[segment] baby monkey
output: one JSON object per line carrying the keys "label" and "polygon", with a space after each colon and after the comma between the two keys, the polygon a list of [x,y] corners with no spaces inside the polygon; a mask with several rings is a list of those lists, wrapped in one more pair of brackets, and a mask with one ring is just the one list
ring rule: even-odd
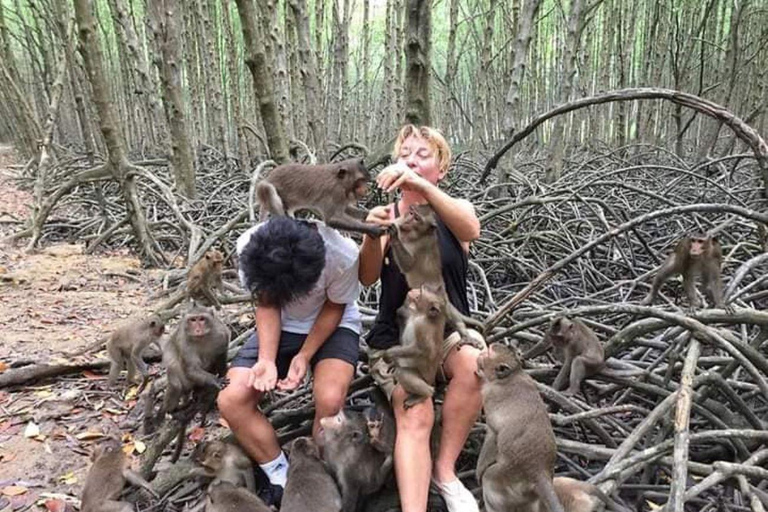
{"label": "baby monkey", "polygon": [[563,363],[561,368],[552,386],[555,390],[560,390],[569,384],[564,394],[570,395],[577,394],[585,377],[594,375],[600,372],[604,366],[604,350],[595,333],[579,319],[570,319],[564,316],[558,316],[553,319],[549,329],[540,343],[535,346],[522,357],[526,359],[536,357],[544,353],[548,348],[553,347],[556,358]]}
{"label": "baby monkey", "polygon": [[266,178],[257,184],[256,192],[260,205],[260,218],[262,222],[266,220],[268,212],[274,215],[293,215],[297,210],[308,209],[321,216],[327,225],[338,229],[361,232],[373,237],[379,237],[384,229],[377,225],[364,222],[368,212],[355,204],[367,194],[370,174],[361,159],[350,159],[340,162],[321,165],[284,164],[273,169]]}
{"label": "baby monkey", "polygon": [[147,347],[154,342],[159,347],[159,341],[165,330],[165,324],[159,315],[153,314],[148,317],[140,320],[131,320],[116,329],[110,336],[107,342],[107,349],[111,363],[108,382],[110,386],[114,385],[122,369],[127,367],[127,379],[129,383],[133,382],[137,369],[142,377],[142,388],[146,383],[148,375],[148,369],[142,358],[142,354]]}
{"label": "baby monkey", "polygon": [[659,269],[653,281],[651,291],[643,301],[643,306],[652,304],[657,295],[660,287],[671,277],[682,273],[683,285],[689,304],[693,308],[699,308],[701,304],[696,292],[695,280],[698,275],[703,282],[705,294],[714,305],[719,308],[726,308],[723,298],[723,287],[721,275],[722,251],[719,241],[715,237],[704,234],[683,237]]}
{"label": "baby monkey", "polygon": [[477,362],[477,373],[482,381],[483,408],[486,416],[486,436],[478,460],[476,472],[477,479],[482,485],[483,497],[487,512],[504,512],[521,510],[536,511],[541,509],[542,500],[550,512],[563,512],[563,508],[557,497],[553,484],[553,475],[556,456],[555,438],[546,409],[533,379],[524,372],[517,354],[505,345],[495,343],[479,356]]}
{"label": "baby monkey", "polygon": [[299,437],[293,441],[290,451],[288,476],[280,509],[281,512],[341,512],[342,501],[337,485],[333,478],[329,473],[320,457],[319,448],[311,438],[305,437]]}
{"label": "baby monkey", "polygon": [[152,496],[158,497],[149,483],[128,467],[129,461],[126,455],[122,450],[118,439],[108,439],[95,449],[92,455],[93,463],[89,470],[81,496],[81,512],[133,512],[134,508],[131,503],[118,500],[127,479],[131,484],[145,488]]}
{"label": "baby monkey", "polygon": [[207,252],[198,262],[193,265],[188,274],[186,286],[186,296],[207,305],[214,305],[216,309],[220,309],[221,305],[217,297],[212,292],[215,287],[220,293],[223,291],[222,272],[223,254],[219,251],[214,249]]}
{"label": "baby monkey", "polygon": [[409,291],[404,304],[399,308],[397,313],[400,326],[400,344],[386,350],[383,355],[385,361],[394,363],[396,380],[408,394],[403,407],[407,409],[432,396],[434,392],[434,383],[440,362],[446,317],[446,308],[447,298],[442,285],[423,284],[419,289],[413,289]]}
{"label": "baby monkey", "polygon": [[228,482],[238,486],[244,486],[251,492],[256,492],[255,480],[251,460],[237,445],[220,440],[215,440],[206,443],[203,448],[199,460],[204,469],[204,475]]}

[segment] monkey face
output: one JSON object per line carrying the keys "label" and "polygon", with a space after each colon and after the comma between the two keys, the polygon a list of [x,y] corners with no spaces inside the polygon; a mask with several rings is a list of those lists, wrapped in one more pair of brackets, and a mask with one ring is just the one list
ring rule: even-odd
{"label": "monkey face", "polygon": [[362,199],[368,194],[368,183],[370,180],[370,174],[364,164],[362,159],[345,160],[340,163],[337,173],[337,177],[342,184],[342,188],[346,191],[348,199]]}
{"label": "monkey face", "polygon": [[206,444],[201,457],[200,464],[206,468],[216,471],[221,467],[222,461],[225,449],[224,443],[220,441],[212,441]]}
{"label": "monkey face", "polygon": [[153,336],[159,338],[165,331],[165,325],[161,318],[157,315],[153,315],[149,322],[149,328]]}
{"label": "monkey face", "polygon": [[208,318],[206,315],[189,315],[186,317],[187,329],[190,335],[198,337],[206,335],[210,330]]}
{"label": "monkey face", "polygon": [[290,454],[292,458],[297,455],[302,455],[319,459],[320,455],[318,446],[308,437],[300,437],[295,439],[291,447]]}
{"label": "monkey face", "polygon": [[344,444],[352,443],[356,444],[364,441],[364,430],[366,426],[364,418],[358,413],[347,413],[342,410],[333,416],[320,419],[322,429],[320,435],[320,439],[323,446],[325,446],[330,442],[340,442]]}
{"label": "monkey face", "polygon": [[476,373],[483,381],[490,382],[506,379],[522,368],[522,366],[516,351],[500,343],[494,343],[478,357],[477,362],[478,369]]}

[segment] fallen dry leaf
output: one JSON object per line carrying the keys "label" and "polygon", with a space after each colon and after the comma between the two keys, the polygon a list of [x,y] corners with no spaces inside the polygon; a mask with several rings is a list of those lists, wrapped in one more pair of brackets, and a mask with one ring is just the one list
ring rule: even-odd
{"label": "fallen dry leaf", "polygon": [[43,503],[46,509],[51,512],[66,512],[67,508],[67,505],[65,501],[58,499],[48,499]]}
{"label": "fallen dry leaf", "polygon": [[8,369],[8,364],[2,361],[0,361],[0,372],[3,372]]}
{"label": "fallen dry leaf", "polygon": [[76,435],[75,438],[79,440],[87,440],[98,439],[104,437],[104,434],[101,432],[91,431],[87,431]]}
{"label": "fallen dry leaf", "polygon": [[30,421],[27,425],[24,431],[24,437],[28,438],[32,438],[40,435],[40,431],[39,426]]}
{"label": "fallen dry leaf", "polygon": [[10,485],[12,486],[7,486],[3,488],[0,492],[4,495],[9,496],[16,496],[24,494],[28,492],[27,488],[22,486],[18,486]]}

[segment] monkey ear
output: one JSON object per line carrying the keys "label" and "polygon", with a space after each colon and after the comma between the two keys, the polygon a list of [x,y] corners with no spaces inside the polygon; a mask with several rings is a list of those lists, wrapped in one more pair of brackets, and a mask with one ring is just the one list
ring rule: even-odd
{"label": "monkey ear", "polygon": [[348,170],[344,167],[341,167],[337,172],[337,177],[338,179],[342,179],[346,177],[347,171]]}
{"label": "monkey ear", "polygon": [[499,363],[495,368],[495,375],[497,379],[503,379],[511,375],[513,370],[511,366],[505,363]]}

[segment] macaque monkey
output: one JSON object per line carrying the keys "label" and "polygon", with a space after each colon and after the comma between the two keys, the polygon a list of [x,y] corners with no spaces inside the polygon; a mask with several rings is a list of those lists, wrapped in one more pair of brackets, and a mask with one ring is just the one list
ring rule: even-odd
{"label": "macaque monkey", "polygon": [[563,506],[564,512],[594,512],[601,501],[606,505],[611,504],[611,501],[602,491],[592,484],[567,477],[555,477],[553,480],[553,485],[558,498]]}
{"label": "macaque monkey", "polygon": [[482,381],[483,406],[486,418],[486,436],[478,460],[476,472],[477,480],[481,483],[486,512],[529,511],[538,511],[545,507],[551,512],[563,512],[563,508],[556,495],[552,482],[556,456],[555,438],[547,412],[533,379],[524,372],[520,361],[514,350],[496,342],[479,356],[477,362],[477,373]]}
{"label": "macaque monkey", "polygon": [[[205,416],[214,406],[217,394],[221,386],[218,378],[223,376],[226,370],[226,362],[230,333],[229,328],[215,316],[213,310],[205,307],[193,305],[182,317],[177,327],[163,349],[163,363],[167,371],[167,385],[161,413],[161,418],[166,413],[175,411],[192,404],[202,413],[204,423]],[[186,428],[181,429],[173,459],[177,460],[180,454]]]}
{"label": "macaque monkey", "polygon": [[212,482],[207,491],[206,498],[205,512],[273,512],[270,508],[254,494],[244,488],[238,487],[230,482],[216,479]]}
{"label": "macaque monkey", "polygon": [[555,390],[562,390],[568,382],[568,387],[564,394],[571,395],[578,393],[584,378],[594,375],[600,372],[604,366],[604,350],[595,333],[586,325],[578,319],[571,320],[564,316],[558,316],[553,319],[549,329],[540,343],[535,346],[522,357],[526,359],[536,357],[546,351],[550,346],[554,348],[555,357],[563,364],[552,386]]}
{"label": "macaque monkey", "polygon": [[215,288],[221,293],[223,291],[222,270],[223,254],[217,250],[209,250],[198,262],[194,264],[188,273],[185,292],[188,297],[220,309],[221,305],[218,299],[213,293],[212,289]]}
{"label": "macaque monkey", "polygon": [[288,475],[280,509],[281,512],[341,512],[342,500],[336,483],[333,478],[328,472],[320,456],[319,448],[310,437],[300,437],[293,441],[290,452]]}
{"label": "macaque monkey", "polygon": [[705,294],[714,305],[719,308],[725,308],[723,297],[723,286],[721,276],[722,250],[719,241],[713,236],[699,234],[682,238],[659,269],[653,281],[651,291],[643,301],[642,305],[650,305],[656,297],[660,288],[666,280],[675,275],[682,274],[683,280],[683,285],[690,307],[697,308],[701,306],[695,287],[695,277],[700,276],[703,282]]}
{"label": "macaque monkey", "polygon": [[256,491],[255,481],[251,459],[247,456],[239,446],[220,440],[206,442],[203,448],[199,461],[205,471],[205,475],[214,477],[219,480],[229,482],[238,486],[245,486],[251,493]]}
{"label": "macaque monkey", "polygon": [[114,385],[122,369],[127,367],[127,379],[130,384],[133,380],[137,369],[142,377],[142,387],[146,384],[148,373],[147,367],[142,358],[142,353],[150,344],[154,343],[159,346],[159,341],[165,330],[165,323],[157,314],[153,314],[145,319],[129,321],[118,328],[111,334],[107,342],[107,349],[111,363],[108,381],[110,386]]}
{"label": "macaque monkey", "polygon": [[327,225],[338,229],[361,232],[373,237],[379,237],[383,232],[383,228],[377,225],[365,222],[368,211],[357,207],[356,202],[367,194],[367,183],[370,179],[370,174],[361,159],[350,159],[340,162],[321,165],[286,164],[278,166],[270,172],[268,177],[258,183],[256,187],[256,192],[260,205],[260,221],[266,221],[268,211],[274,215],[293,215],[297,210],[308,209],[321,216]]}
{"label": "macaque monkey", "polygon": [[322,457],[340,487],[342,501],[342,512],[356,512],[360,500],[378,491],[384,484],[391,471],[394,444],[390,445],[381,437],[389,427],[384,425],[385,418],[374,411],[369,414],[353,411],[341,411],[334,416],[320,419],[321,428],[319,440],[323,452]]}
{"label": "macaque monkey", "polygon": [[132,484],[144,488],[153,496],[158,497],[149,483],[128,467],[129,461],[117,439],[108,439],[95,449],[92,455],[93,463],[87,475],[81,496],[81,512],[133,512],[134,508],[130,502],[118,501],[126,480]]}
{"label": "macaque monkey", "polygon": [[385,361],[394,363],[395,378],[408,394],[403,407],[407,409],[432,396],[434,392],[434,384],[441,356],[446,317],[446,295],[441,284],[434,288],[428,283],[417,289],[409,290],[405,303],[398,309],[397,315],[400,326],[400,344],[387,349],[382,355]]}
{"label": "macaque monkey", "polygon": [[412,205],[406,214],[395,220],[389,227],[390,242],[394,259],[400,270],[405,276],[409,288],[414,289],[419,288],[424,284],[441,285],[445,296],[447,320],[459,332],[463,344],[476,344],[475,340],[468,334],[466,324],[471,323],[482,329],[482,324],[466,317],[451,304],[446,292],[442,272],[442,267],[437,230],[437,221],[433,209],[428,205]]}

